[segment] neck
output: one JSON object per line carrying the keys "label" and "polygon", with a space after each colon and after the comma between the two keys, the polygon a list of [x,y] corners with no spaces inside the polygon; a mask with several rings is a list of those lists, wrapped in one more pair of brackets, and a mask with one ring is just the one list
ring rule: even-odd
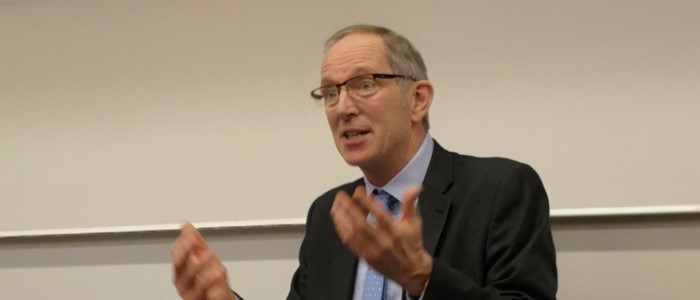
{"label": "neck", "polygon": [[411,160],[419,150],[426,135],[426,130],[421,130],[411,135],[406,147],[400,147],[401,151],[389,161],[378,162],[369,166],[361,166],[360,168],[367,179],[374,185],[380,187],[384,186],[400,172]]}

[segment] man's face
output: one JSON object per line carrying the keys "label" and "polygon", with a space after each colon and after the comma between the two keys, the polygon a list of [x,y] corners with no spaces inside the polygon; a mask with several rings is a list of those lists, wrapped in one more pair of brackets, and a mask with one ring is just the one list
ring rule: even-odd
{"label": "man's face", "polygon": [[[345,88],[341,90],[338,104],[326,107],[326,113],[336,146],[341,155],[348,164],[361,167],[364,171],[381,168],[395,168],[397,164],[403,164],[409,160],[411,153],[404,153],[411,138],[412,129],[410,97],[411,87],[402,92],[396,79],[377,79],[381,87],[377,93],[366,99],[357,99],[350,96]],[[341,83],[352,77],[371,73],[393,73],[386,57],[383,39],[377,35],[364,33],[353,33],[343,38],[327,51],[322,63],[322,85]]]}

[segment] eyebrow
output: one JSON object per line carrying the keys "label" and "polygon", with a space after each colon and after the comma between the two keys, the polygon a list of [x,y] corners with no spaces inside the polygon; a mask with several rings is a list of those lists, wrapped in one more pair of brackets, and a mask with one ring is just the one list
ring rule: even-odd
{"label": "eyebrow", "polygon": [[338,82],[331,80],[328,78],[323,78],[322,76],[321,85],[323,86],[339,84],[339,83],[351,78],[362,75],[367,74],[377,73],[374,69],[366,66],[360,66],[356,67],[353,67],[353,68],[350,73],[351,75],[343,80],[343,81]]}

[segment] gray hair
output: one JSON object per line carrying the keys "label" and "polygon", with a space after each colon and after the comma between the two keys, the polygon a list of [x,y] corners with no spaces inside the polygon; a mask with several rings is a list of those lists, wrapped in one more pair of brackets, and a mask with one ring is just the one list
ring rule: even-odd
{"label": "gray hair", "polygon": [[[341,29],[334,34],[326,41],[325,45],[324,54],[334,45],[343,38],[354,33],[367,33],[379,35],[383,40],[388,61],[393,73],[408,76],[416,80],[428,80],[427,69],[421,55],[415,47],[403,36],[387,28],[371,25],[358,24],[360,25],[354,25]],[[423,126],[426,131],[430,128],[427,113],[422,122]],[[408,86],[407,81],[401,81],[400,88],[404,91]]]}

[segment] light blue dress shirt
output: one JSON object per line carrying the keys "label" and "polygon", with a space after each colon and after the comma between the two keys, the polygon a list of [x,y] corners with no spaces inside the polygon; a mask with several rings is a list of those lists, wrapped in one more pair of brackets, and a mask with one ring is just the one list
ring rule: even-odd
{"label": "light blue dress shirt", "polygon": [[[418,151],[405,167],[383,187],[379,187],[372,185],[365,176],[364,180],[368,195],[376,188],[384,190],[401,201],[404,194],[411,186],[422,183],[425,177],[433,151],[434,143],[430,135],[427,133]],[[365,260],[359,259],[353,295],[353,300],[362,300],[362,294],[368,265]],[[401,300],[403,291],[400,285],[388,279],[387,280],[387,300]],[[401,218],[403,213],[400,213],[396,218]],[[368,220],[373,219],[373,216],[369,215]]]}

